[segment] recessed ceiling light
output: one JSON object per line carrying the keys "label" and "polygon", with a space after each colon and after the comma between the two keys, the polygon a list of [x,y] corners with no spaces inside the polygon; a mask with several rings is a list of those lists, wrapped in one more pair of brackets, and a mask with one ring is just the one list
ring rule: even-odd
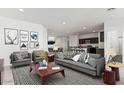
{"label": "recessed ceiling light", "polygon": [[64,25],[67,23],[64,21],[61,23]]}
{"label": "recessed ceiling light", "polygon": [[93,32],[96,32],[94,29]]}
{"label": "recessed ceiling light", "polygon": [[24,9],[19,9],[20,12],[24,12]]}

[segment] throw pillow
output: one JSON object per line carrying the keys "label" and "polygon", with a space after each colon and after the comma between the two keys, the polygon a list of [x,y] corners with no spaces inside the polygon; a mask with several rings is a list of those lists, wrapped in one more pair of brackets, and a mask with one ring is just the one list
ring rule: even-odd
{"label": "throw pillow", "polygon": [[56,55],[58,55],[58,58],[63,59],[64,59],[64,54],[61,52],[60,52]]}
{"label": "throw pillow", "polygon": [[13,59],[14,61],[18,60],[18,58],[16,54],[13,54]]}
{"label": "throw pillow", "polygon": [[88,64],[95,68],[96,66],[96,59],[95,58],[89,57],[88,62]]}
{"label": "throw pillow", "polygon": [[77,62],[79,59],[81,54],[77,54],[79,55],[75,55],[72,59],[72,60]]}
{"label": "throw pillow", "polygon": [[86,54],[84,58],[86,65],[88,62],[89,56],[89,52],[87,55]]}
{"label": "throw pillow", "polygon": [[87,53],[81,53],[79,60],[79,62],[84,63],[85,63],[85,57]]}

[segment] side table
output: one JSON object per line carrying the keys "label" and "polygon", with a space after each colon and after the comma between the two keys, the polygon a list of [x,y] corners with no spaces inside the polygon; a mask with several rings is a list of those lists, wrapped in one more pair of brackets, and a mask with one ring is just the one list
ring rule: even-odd
{"label": "side table", "polygon": [[115,72],[113,71],[109,71],[105,70],[104,72],[103,79],[104,83],[110,85],[115,85],[116,83],[115,76]]}
{"label": "side table", "polygon": [[117,81],[119,81],[120,80],[119,69],[120,68],[124,67],[124,64],[117,62],[116,63],[116,64],[111,63],[105,64],[110,67],[111,67],[112,71],[116,72],[115,73],[116,82]]}
{"label": "side table", "polygon": [[54,55],[48,55],[48,62],[54,62]]}

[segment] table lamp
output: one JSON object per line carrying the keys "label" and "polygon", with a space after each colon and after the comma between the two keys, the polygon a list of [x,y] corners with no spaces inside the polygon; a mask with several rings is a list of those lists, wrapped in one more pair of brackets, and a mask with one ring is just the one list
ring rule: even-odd
{"label": "table lamp", "polygon": [[115,64],[116,64],[114,60],[113,61],[113,56],[116,55],[116,49],[114,48],[107,48],[105,52],[107,56],[108,55],[109,55],[108,60],[108,62],[106,63],[113,62]]}

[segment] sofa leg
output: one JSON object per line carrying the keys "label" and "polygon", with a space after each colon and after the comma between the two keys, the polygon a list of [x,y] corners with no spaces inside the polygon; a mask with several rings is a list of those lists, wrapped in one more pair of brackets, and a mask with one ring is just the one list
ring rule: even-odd
{"label": "sofa leg", "polygon": [[100,79],[102,77],[100,76],[92,76],[93,79]]}
{"label": "sofa leg", "polygon": [[96,79],[96,76],[92,76],[92,79]]}
{"label": "sofa leg", "polygon": [[31,66],[30,68],[30,71],[29,72],[33,71],[32,70]]}

